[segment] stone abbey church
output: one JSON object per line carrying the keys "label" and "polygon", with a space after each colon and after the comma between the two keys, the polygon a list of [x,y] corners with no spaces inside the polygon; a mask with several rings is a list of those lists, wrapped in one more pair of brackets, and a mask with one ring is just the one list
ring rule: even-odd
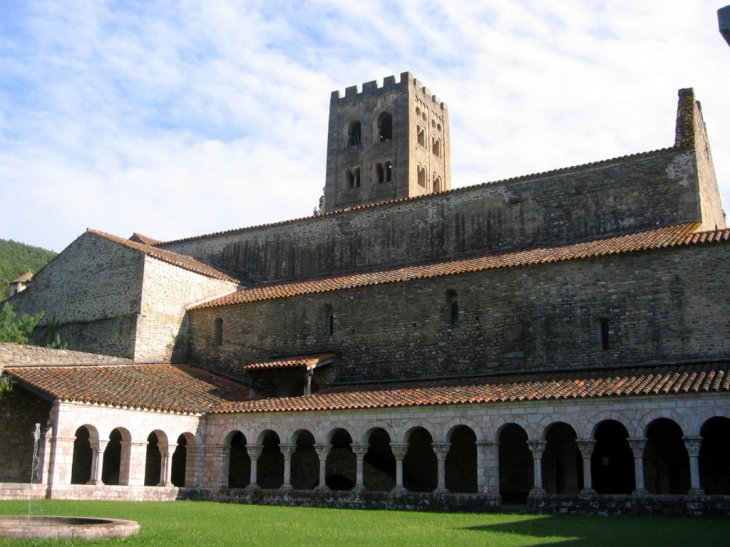
{"label": "stone abbey church", "polygon": [[[691,89],[680,90],[674,143],[664,149],[451,190],[448,108],[409,73],[331,94],[324,214],[173,241],[159,241],[136,233],[128,239],[88,229],[9,300],[18,313],[46,312],[37,336],[50,329],[68,343],[69,350],[2,344],[0,361],[13,388],[1,398],[0,497],[126,500],[204,499],[266,504],[485,511],[521,503],[533,511],[730,515],[730,231],[726,227],[701,109]],[[32,472],[32,431],[41,423],[39,466]]]}

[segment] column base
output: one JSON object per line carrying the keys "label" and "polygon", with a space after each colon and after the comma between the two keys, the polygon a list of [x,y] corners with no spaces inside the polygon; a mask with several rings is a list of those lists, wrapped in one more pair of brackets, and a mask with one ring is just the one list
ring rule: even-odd
{"label": "column base", "polygon": [[449,490],[445,487],[438,487],[432,492],[435,494],[444,494],[449,493]]}
{"label": "column base", "polygon": [[633,496],[648,496],[649,494],[648,490],[644,489],[636,489],[630,494]]}
{"label": "column base", "polygon": [[100,480],[91,480],[86,483],[88,485],[104,485],[104,483]]}
{"label": "column base", "polygon": [[291,491],[293,490],[293,486],[290,484],[283,484],[279,489],[279,490],[284,491]]}
{"label": "column base", "polygon": [[403,492],[407,492],[407,490],[404,486],[400,485],[402,486],[395,486],[391,491],[391,492],[398,493]]}
{"label": "column base", "polygon": [[173,484],[170,482],[167,483],[161,482],[154,486],[159,487],[173,487]]}
{"label": "column base", "polygon": [[319,485],[313,489],[316,492],[329,492],[332,490],[326,485]]}
{"label": "column base", "polygon": [[353,487],[352,492],[359,493],[361,493],[367,491],[366,487],[364,485],[361,485]]}
{"label": "column base", "polygon": [[588,489],[584,488],[579,492],[579,496],[582,497],[591,497],[597,495],[597,493],[594,489],[590,488]]}
{"label": "column base", "polygon": [[252,492],[260,489],[260,486],[257,484],[250,484],[244,488],[245,491]]}
{"label": "column base", "polygon": [[528,493],[529,497],[541,497],[546,495],[547,493],[545,489],[543,488],[534,488]]}
{"label": "column base", "polygon": [[703,489],[699,488],[694,488],[689,490],[687,494],[689,496],[704,496],[705,494]]}

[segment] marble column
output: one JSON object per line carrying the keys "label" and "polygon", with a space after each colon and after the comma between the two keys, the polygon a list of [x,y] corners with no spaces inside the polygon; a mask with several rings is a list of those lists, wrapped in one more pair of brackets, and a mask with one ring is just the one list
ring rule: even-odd
{"label": "marble column", "polygon": [[432,446],[437,458],[438,465],[437,478],[437,486],[433,493],[448,493],[445,483],[445,460],[451,445],[450,443],[432,443]]}
{"label": "marble column", "polygon": [[484,494],[499,495],[499,454],[498,452],[499,442],[495,441],[479,441],[476,443],[477,449],[477,472],[478,492]]}
{"label": "marble column", "polygon": [[364,457],[369,449],[369,444],[351,444],[351,448],[357,459],[356,462],[356,484],[352,491],[360,492],[365,491],[363,467]]}
{"label": "marble column", "polygon": [[280,444],[279,447],[284,457],[284,472],[283,483],[279,490],[293,490],[293,486],[291,484],[291,458],[296,449],[296,445]]}
{"label": "marble column", "polygon": [[596,493],[592,486],[592,473],[591,460],[592,454],[595,448],[596,441],[593,439],[577,439],[576,442],[581,454],[582,459],[583,475],[584,486],[580,493],[582,496],[593,495]]}
{"label": "marble column", "polygon": [[262,445],[247,445],[246,449],[250,458],[251,463],[250,476],[250,481],[248,486],[246,486],[246,490],[255,490],[259,489],[257,482],[257,461],[262,453],[263,447]]}
{"label": "marble column", "polygon": [[634,459],[636,489],[631,493],[634,495],[648,495],[648,492],[645,487],[644,476],[644,471],[643,456],[647,441],[647,438],[628,438],[629,445],[633,453]]}
{"label": "marble column", "polygon": [[532,452],[534,465],[534,487],[530,492],[530,496],[540,496],[545,494],[546,492],[543,486],[542,475],[542,455],[547,445],[547,441],[529,441],[528,439],[527,443],[530,450]]}
{"label": "marble column", "polygon": [[316,491],[330,491],[326,484],[326,466],[327,458],[332,447],[332,445],[324,444],[315,444],[314,447],[319,458],[320,469],[319,472],[319,483],[315,490]]}
{"label": "marble column", "polygon": [[160,476],[159,482],[156,486],[167,487],[172,486],[171,479],[171,466],[172,452],[170,445],[167,443],[158,443],[158,447],[161,459]]}
{"label": "marble column", "polygon": [[698,436],[697,437],[685,436],[683,438],[690,460],[690,472],[691,486],[688,495],[704,495],[704,492],[701,487],[699,472],[699,454],[702,442],[702,437]]}
{"label": "marble column", "polygon": [[409,446],[408,443],[395,443],[391,442],[390,446],[396,460],[396,484],[392,491],[395,492],[405,492],[406,490],[403,484],[403,461],[408,451]]}
{"label": "marble column", "polygon": [[90,479],[86,484],[95,485],[102,485],[103,483],[101,478],[103,465],[103,455],[109,440],[99,440],[97,441],[91,441],[92,457]]}

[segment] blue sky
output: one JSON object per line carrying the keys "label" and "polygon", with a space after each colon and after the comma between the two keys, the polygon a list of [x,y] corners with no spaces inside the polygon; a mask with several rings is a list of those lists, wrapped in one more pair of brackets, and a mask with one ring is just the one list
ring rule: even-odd
{"label": "blue sky", "polygon": [[716,10],[723,4],[700,0],[586,0],[404,1],[199,1],[4,0],[0,4],[0,237],[60,251],[89,226],[125,237],[137,231],[158,239],[171,239],[310,215],[324,186],[327,115],[330,91],[409,70],[450,106],[453,187],[463,186],[672,146],[677,89],[692,86],[702,103],[724,202],[730,209],[730,51],[717,30]]}

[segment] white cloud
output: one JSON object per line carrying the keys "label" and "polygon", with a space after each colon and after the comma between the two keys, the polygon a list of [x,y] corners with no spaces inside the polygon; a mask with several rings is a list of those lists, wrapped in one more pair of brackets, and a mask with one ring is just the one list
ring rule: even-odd
{"label": "white cloud", "polygon": [[342,2],[315,0],[303,3],[211,0],[206,2],[10,1],[0,10],[7,27],[0,42],[0,236],[60,250],[88,226],[125,236],[137,231],[163,240],[310,215],[323,187],[329,91],[409,70],[449,105],[452,128],[452,181],[459,186],[672,146],[677,89],[693,85],[703,105],[725,204],[730,202],[730,110],[728,100],[730,51],[717,31],[716,5],[708,0],[583,2],[577,0],[468,2],[378,1]]}

